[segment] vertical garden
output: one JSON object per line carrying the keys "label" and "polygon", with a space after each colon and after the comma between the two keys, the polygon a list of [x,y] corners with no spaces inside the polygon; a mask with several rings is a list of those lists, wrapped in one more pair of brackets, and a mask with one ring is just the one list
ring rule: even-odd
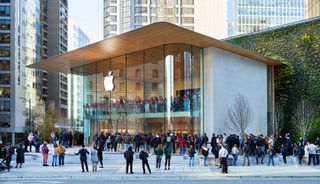
{"label": "vertical garden", "polygon": [[275,68],[275,122],[276,134],[282,134],[289,133],[296,138],[303,137],[313,140],[317,137],[320,137],[320,17],[308,20],[294,24],[247,35],[235,37],[224,41],[273,59],[283,62],[285,64]]}

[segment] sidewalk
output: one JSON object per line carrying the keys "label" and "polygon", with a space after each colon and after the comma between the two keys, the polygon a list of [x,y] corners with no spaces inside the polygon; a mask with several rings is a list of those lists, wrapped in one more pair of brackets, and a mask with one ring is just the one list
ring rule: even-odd
{"label": "sidewalk", "polygon": [[[110,153],[104,154],[104,168],[98,168],[98,172],[94,173],[92,172],[82,173],[79,159],[80,158],[73,153],[78,151],[79,147],[77,148],[69,148],[67,151],[65,166],[61,167],[43,167],[41,154],[31,153],[26,153],[26,162],[23,166],[23,168],[14,168],[9,172],[4,172],[0,173],[0,179],[38,179],[42,178],[53,179],[105,179],[112,180],[127,179],[166,180],[171,179],[169,180],[208,179],[226,179],[249,178],[320,178],[320,166],[297,166],[291,165],[285,166],[279,165],[274,167],[265,165],[255,165],[247,167],[237,166],[229,166],[229,174],[220,174],[220,170],[215,166],[204,167],[202,163],[196,162],[195,167],[188,167],[188,160],[183,158],[182,156],[172,156],[170,170],[164,170],[164,156],[162,160],[162,165],[160,170],[155,170],[155,155],[149,155],[149,163],[151,168],[152,174],[143,175],[141,160],[135,158],[133,168],[135,174],[125,174],[125,161],[122,154],[114,154]],[[88,160],[89,171],[92,171],[90,157]],[[10,164],[15,166],[15,160]],[[49,164],[51,160],[51,156],[49,156]]]}

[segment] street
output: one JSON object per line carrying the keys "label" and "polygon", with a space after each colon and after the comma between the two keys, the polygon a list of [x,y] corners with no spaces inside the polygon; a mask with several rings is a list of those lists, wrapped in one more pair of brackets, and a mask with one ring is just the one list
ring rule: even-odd
{"label": "street", "polygon": [[164,184],[162,183],[171,184],[196,184],[194,183],[201,184],[231,184],[229,183],[236,184],[271,184],[269,183],[276,184],[318,184],[320,179],[263,179],[235,179],[219,180],[221,179],[215,180],[160,180],[110,180],[109,181],[107,177],[105,180],[56,180],[51,179],[39,180],[5,180],[1,181],[1,184],[26,184],[30,183],[37,184],[73,184],[81,184],[86,183],[105,184],[105,183],[112,184],[137,184],[135,183],[144,184]]}

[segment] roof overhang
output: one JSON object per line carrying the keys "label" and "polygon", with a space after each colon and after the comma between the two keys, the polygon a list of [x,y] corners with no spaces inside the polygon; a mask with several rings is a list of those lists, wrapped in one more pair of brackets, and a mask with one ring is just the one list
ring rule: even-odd
{"label": "roof overhang", "polygon": [[118,35],[108,39],[103,40],[75,50],[55,56],[49,58],[37,63],[29,65],[28,67],[38,69],[56,72],[66,73],[70,73],[72,68],[96,62],[146,49],[162,45],[174,43],[188,44],[202,48],[213,47],[228,51],[269,65],[279,65],[282,63],[263,56],[238,47],[224,42],[178,26],[165,22],[159,22],[157,23],[151,24],[135,30]]}

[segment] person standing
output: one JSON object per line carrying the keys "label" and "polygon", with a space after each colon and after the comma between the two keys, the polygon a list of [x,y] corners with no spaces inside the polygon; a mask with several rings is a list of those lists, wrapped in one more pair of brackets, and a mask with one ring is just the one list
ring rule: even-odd
{"label": "person standing", "polygon": [[97,172],[98,157],[98,152],[96,147],[94,145],[93,148],[91,151],[91,156],[92,168],[92,172]]}
{"label": "person standing", "polygon": [[191,145],[189,149],[189,154],[188,152],[189,158],[189,166],[192,167],[194,166],[194,159],[196,151],[195,150],[193,146]]}
{"label": "person standing", "polygon": [[147,152],[143,150],[141,150],[139,156],[139,157],[142,161],[143,174],[147,174],[145,172],[145,165],[146,165],[150,174],[151,174],[151,170],[148,162],[148,156],[149,156]]}
{"label": "person standing", "polygon": [[59,164],[60,168],[62,166],[64,166],[64,161],[65,153],[65,149],[61,143],[60,143],[58,148],[57,149]]}
{"label": "person standing", "polygon": [[311,165],[311,159],[313,162],[314,167],[316,165],[316,161],[315,158],[317,150],[316,150],[317,148],[314,144],[310,143],[312,144],[308,143],[307,146],[308,144],[307,149],[309,154],[308,161],[308,165]]}
{"label": "person standing", "polygon": [[28,137],[27,140],[28,138],[29,151],[32,152],[32,145],[34,145],[33,140],[33,133],[29,133]]}
{"label": "person standing", "polygon": [[247,161],[247,166],[251,165],[250,164],[249,158],[249,154],[250,150],[248,144],[246,143],[244,143],[244,145],[242,149],[243,159],[243,167],[245,165],[246,159]]}
{"label": "person standing", "polygon": [[126,159],[126,174],[128,174],[128,169],[130,165],[130,173],[133,174],[134,174],[133,171],[133,165],[132,167],[133,163],[133,158],[134,152],[132,150],[132,146],[129,146],[128,150],[126,150],[124,154],[124,158]]}
{"label": "person standing", "polygon": [[103,168],[103,146],[99,146],[97,152],[98,150],[97,157],[98,155],[98,159],[100,163],[100,168]]}
{"label": "person standing", "polygon": [[263,152],[261,148],[262,147],[256,146],[255,153],[256,161],[256,165],[260,164],[259,163],[259,160],[261,160],[261,164],[263,164]]}
{"label": "person standing", "polygon": [[274,165],[274,157],[275,153],[274,149],[270,144],[269,146],[269,150],[268,148],[267,153],[269,157],[268,166],[270,166],[270,162],[272,162],[273,167]]}
{"label": "person standing", "polygon": [[208,156],[209,152],[207,146],[206,148],[206,144],[205,143],[202,147],[202,154],[204,157],[204,166],[208,166]]}
{"label": "person standing", "polygon": [[303,145],[299,144],[296,149],[295,154],[297,157],[299,161],[299,165],[303,164],[302,163],[302,160],[305,153],[304,154],[304,150]]}
{"label": "person standing", "polygon": [[56,143],[55,142],[53,147],[54,149],[52,156],[52,167],[57,166],[57,162],[58,152],[58,147]]}
{"label": "person standing", "polygon": [[185,153],[186,140],[182,137],[180,137],[179,140],[179,148],[180,152],[179,150],[180,155],[184,155]]}
{"label": "person standing", "polygon": [[14,150],[10,143],[8,143],[4,149],[5,154],[4,154],[5,156],[6,166],[8,170],[9,173],[10,170],[10,166],[11,168],[10,164],[12,160],[12,155],[14,154]]}
{"label": "person standing", "polygon": [[238,146],[237,148],[237,144],[234,144],[233,148],[231,149],[231,153],[233,157],[233,166],[236,166],[237,164],[238,157],[239,151]]}
{"label": "person standing", "polygon": [[167,143],[167,144],[164,150],[165,158],[165,171],[167,168],[168,165],[168,170],[170,170],[170,166],[171,158],[172,150],[170,144],[171,143]]}
{"label": "person standing", "polygon": [[33,137],[33,142],[35,146],[35,151],[36,153],[40,153],[40,149],[41,141],[40,137],[36,132],[35,135]]}
{"label": "person standing", "polygon": [[85,172],[84,167],[85,164],[86,170],[88,172],[87,156],[87,155],[91,154],[89,152],[85,147],[85,145],[82,145],[82,148],[77,152],[79,153],[76,153],[76,155],[80,155],[80,159],[82,170],[82,172]]}
{"label": "person standing", "polygon": [[22,165],[25,161],[24,152],[25,154],[25,149],[23,148],[23,144],[21,143],[17,149],[16,152],[17,153],[16,160],[16,169],[20,163],[20,167],[21,169]]}
{"label": "person standing", "polygon": [[224,144],[222,143],[221,145],[221,149],[219,151],[219,158],[221,162],[221,170],[222,168],[221,172],[224,173],[228,173],[228,166],[227,161],[228,153],[227,149],[226,149]]}
{"label": "person standing", "polygon": [[156,159],[156,168],[159,169],[160,169],[161,165],[161,163],[163,152],[163,147],[162,149],[161,145],[160,143],[155,151]]}
{"label": "person standing", "polygon": [[284,164],[287,164],[287,162],[286,158],[288,154],[288,152],[286,146],[285,147],[283,143],[281,146],[281,153],[283,158]]}
{"label": "person standing", "polygon": [[48,165],[48,161],[49,147],[48,149],[47,144],[45,141],[41,149],[42,154],[43,158],[43,166],[50,166]]}

